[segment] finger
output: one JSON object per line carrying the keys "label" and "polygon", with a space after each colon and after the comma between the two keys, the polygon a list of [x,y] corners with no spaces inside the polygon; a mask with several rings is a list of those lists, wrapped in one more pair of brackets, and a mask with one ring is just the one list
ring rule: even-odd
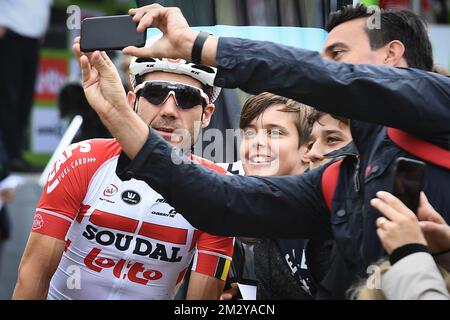
{"label": "finger", "polygon": [[80,45],[76,43],[74,44],[73,44],[72,48],[75,56],[77,60],[79,60],[81,56],[81,54]]}
{"label": "finger", "polygon": [[109,71],[108,66],[100,51],[95,51],[92,56],[91,61],[91,62],[93,66],[99,73],[99,74],[103,75],[107,72]]}
{"label": "finger", "polygon": [[130,9],[129,15],[130,14],[132,16],[132,20],[137,23],[139,23],[142,18],[142,16],[146,13],[143,11],[137,11],[138,10],[134,9],[131,10],[137,10],[136,11],[132,12],[131,11]]}
{"label": "finger", "polygon": [[155,3],[153,4],[144,6],[137,8],[133,8],[128,11],[130,15],[137,15],[135,14],[143,15],[147,12],[152,9],[160,8],[164,7],[157,3]]}
{"label": "finger", "polygon": [[420,221],[419,224],[421,229],[424,234],[437,233],[445,231],[447,228],[447,226],[442,224],[438,224],[433,222],[427,221]]}
{"label": "finger", "polygon": [[386,235],[386,231],[380,228],[379,227],[376,231],[378,236],[383,243],[384,240]]}
{"label": "finger", "polygon": [[398,218],[400,214],[394,209],[389,205],[380,199],[376,198],[371,200],[371,205],[379,211],[386,217],[390,220],[392,221]]}
{"label": "finger", "polygon": [[85,83],[89,81],[91,76],[91,66],[88,57],[87,57],[84,55],[82,55],[79,60],[83,81]]}
{"label": "finger", "polygon": [[132,9],[129,10],[129,13],[132,17],[133,15],[133,21],[138,22],[140,21],[145,14],[149,11],[158,7],[158,6],[161,7],[158,3],[156,7],[154,3],[153,5],[148,5],[143,7]]}
{"label": "finger", "polygon": [[232,295],[229,293],[223,293],[221,296],[220,300],[230,300],[232,299]]}
{"label": "finger", "polygon": [[389,222],[389,220],[384,217],[381,217],[376,220],[376,225],[378,228],[382,228],[386,225],[385,224]]}
{"label": "finger", "polygon": [[113,66],[115,67],[113,63],[109,57],[106,53],[105,51],[101,51],[100,53],[102,58],[108,67],[113,67]]}
{"label": "finger", "polygon": [[382,229],[377,229],[377,234],[380,240],[383,247],[388,254],[391,254],[392,252],[389,247],[388,242],[388,236],[387,231],[386,231]]}
{"label": "finger", "polygon": [[420,204],[418,210],[418,216],[419,220],[423,220],[432,221],[440,224],[444,224],[446,223],[444,219],[442,217],[432,206],[429,202],[425,194],[422,191],[420,199]]}
{"label": "finger", "polygon": [[79,43],[75,43],[72,48],[73,48],[73,50],[75,57],[79,60],[81,56],[88,56],[86,57],[90,60],[92,53],[85,53],[81,51],[80,45]]}
{"label": "finger", "polygon": [[74,44],[77,43],[79,44],[80,42],[81,37],[79,36],[78,36],[74,38]]}
{"label": "finger", "polygon": [[137,29],[137,31],[142,32],[146,30],[148,28],[153,25],[158,28],[160,28],[158,21],[158,18],[163,16],[167,14],[168,10],[168,8],[160,7],[154,7],[156,8],[152,8],[147,12],[145,14],[140,20]]}
{"label": "finger", "polygon": [[138,22],[137,31],[139,32],[143,32],[152,25],[154,20],[156,17],[157,12],[155,12],[151,11],[146,13],[137,21],[135,22]]}
{"label": "finger", "polygon": [[143,47],[145,48],[139,48],[134,46],[130,46],[123,49],[122,52],[127,55],[144,58],[145,57],[151,57],[155,58],[162,57],[162,56],[157,54],[153,48]]}
{"label": "finger", "polygon": [[399,213],[408,215],[415,218],[415,214],[400,200],[396,197],[390,193],[383,191],[381,191],[377,193],[377,197],[383,201],[394,209]]}

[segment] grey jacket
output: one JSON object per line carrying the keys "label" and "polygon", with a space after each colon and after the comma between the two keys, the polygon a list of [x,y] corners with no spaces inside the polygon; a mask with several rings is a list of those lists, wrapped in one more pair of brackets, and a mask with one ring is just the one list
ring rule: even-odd
{"label": "grey jacket", "polygon": [[450,295],[443,278],[433,258],[429,253],[423,252],[418,252],[407,256],[395,263],[382,277],[382,290],[388,300],[450,300]]}

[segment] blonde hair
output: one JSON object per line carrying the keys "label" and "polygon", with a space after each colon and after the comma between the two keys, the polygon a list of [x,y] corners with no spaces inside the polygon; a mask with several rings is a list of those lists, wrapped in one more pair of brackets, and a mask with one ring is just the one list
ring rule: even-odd
{"label": "blonde hair", "polygon": [[[348,290],[347,294],[351,300],[386,300],[386,298],[382,290],[383,289],[370,289],[367,285],[365,279],[364,281],[353,287]],[[450,293],[450,273],[443,268],[438,265],[437,266],[446,284],[447,289]],[[387,260],[383,260],[377,264],[380,269],[380,273],[381,277],[391,268],[391,263]]]}

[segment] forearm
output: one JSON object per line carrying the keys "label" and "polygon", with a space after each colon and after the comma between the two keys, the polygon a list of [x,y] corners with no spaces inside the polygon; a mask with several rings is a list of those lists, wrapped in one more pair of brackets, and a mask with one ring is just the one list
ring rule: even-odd
{"label": "forearm", "polygon": [[157,135],[152,135],[131,165],[123,156],[119,161],[117,173],[123,180],[134,178],[145,181],[162,196],[193,225],[203,231],[216,235],[231,236],[302,238],[317,237],[330,237],[329,214],[318,189],[320,184],[310,181],[310,175],[278,178],[267,178],[232,176],[223,176],[201,166],[192,163],[178,153],[174,153],[172,147]]}
{"label": "forearm", "polygon": [[13,295],[12,299],[46,299],[48,293],[50,282],[58,266],[65,247],[65,241],[32,232],[30,236],[26,247],[19,267],[17,283]]}
{"label": "forearm", "polygon": [[216,36],[211,36],[213,35],[209,36],[204,45],[202,52],[202,63],[206,65],[212,66],[216,66],[216,61],[217,51],[219,40],[220,39]]}
{"label": "forearm", "polygon": [[121,109],[112,109],[109,113],[99,114],[99,115],[103,122],[110,132],[118,141],[124,151],[130,159],[133,159],[142,147],[149,136],[149,128],[142,120],[128,105],[124,105]]}
{"label": "forearm", "polygon": [[219,279],[204,275],[196,272],[192,272],[186,297],[187,300],[219,300],[225,286],[225,282]]}
{"label": "forearm", "polygon": [[268,91],[300,101],[325,112],[353,119],[399,128],[414,134],[440,135],[449,134],[450,112],[450,80],[418,70],[369,65],[352,65],[325,60],[316,52],[263,42],[231,38],[220,38],[217,54],[218,73],[215,84],[227,87],[238,87],[252,94]]}
{"label": "forearm", "polygon": [[27,268],[20,268],[18,279],[12,296],[12,300],[44,300],[47,298],[50,280],[52,278],[43,276],[42,273],[38,273],[33,270],[27,270]]}

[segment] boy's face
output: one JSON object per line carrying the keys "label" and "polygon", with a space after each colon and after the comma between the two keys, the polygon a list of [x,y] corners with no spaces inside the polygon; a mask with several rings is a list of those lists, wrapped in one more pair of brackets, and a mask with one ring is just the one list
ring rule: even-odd
{"label": "boy's face", "polygon": [[327,163],[332,160],[323,156],[327,154],[343,147],[352,141],[350,126],[335,118],[328,114],[326,114],[318,119],[313,125],[308,145],[308,149],[306,155],[310,162],[310,169],[314,169]]}
{"label": "boy's face", "polygon": [[261,176],[282,176],[299,174],[303,172],[308,166],[307,160],[304,156],[306,151],[306,145],[299,146],[300,137],[295,124],[296,115],[291,112],[287,112],[279,111],[284,105],[273,105],[267,109],[250,123],[247,127],[243,129],[244,134],[241,146],[241,157],[246,175]]}

